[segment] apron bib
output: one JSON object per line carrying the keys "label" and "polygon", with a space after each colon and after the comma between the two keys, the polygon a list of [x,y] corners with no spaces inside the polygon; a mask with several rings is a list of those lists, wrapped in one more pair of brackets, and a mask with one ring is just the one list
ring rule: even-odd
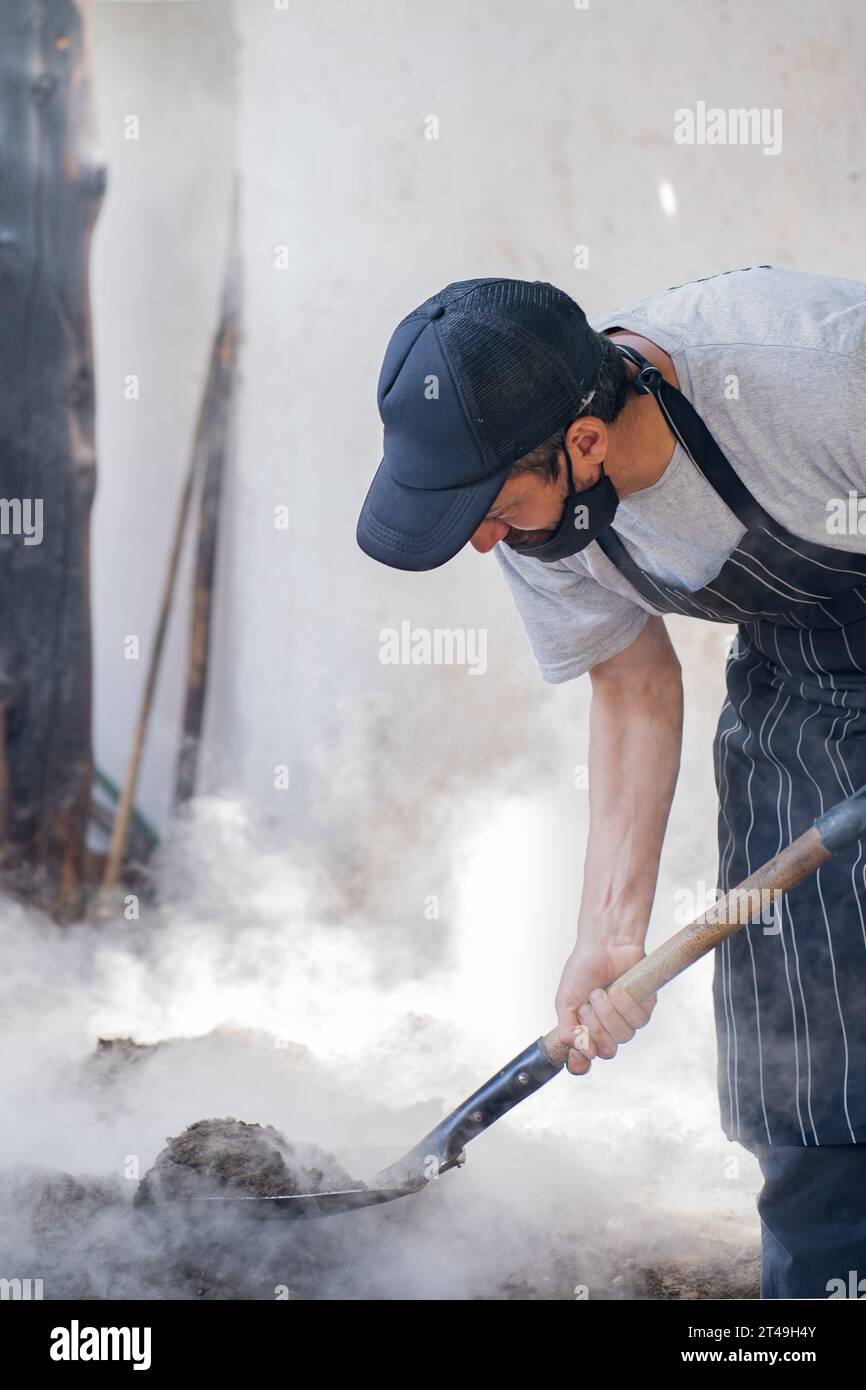
{"label": "apron bib", "polygon": [[[718,797],[719,887],[724,893],[809,827],[815,818],[866,781],[866,557],[806,541],[779,526],[751,495],[688,400],[633,348],[617,344],[619,351],[640,370],[634,384],[639,394],[652,394],[680,445],[747,531],[716,577],[696,592],[665,583],[637,565],[612,526],[596,538],[606,557],[660,614],[675,613],[739,626],[726,667],[727,693],[712,746]],[[716,949],[713,987],[718,1046],[718,1083],[722,1125],[729,1139],[775,1145],[811,1145],[866,1142],[866,858],[859,842],[781,898],[772,920],[749,924]]]}

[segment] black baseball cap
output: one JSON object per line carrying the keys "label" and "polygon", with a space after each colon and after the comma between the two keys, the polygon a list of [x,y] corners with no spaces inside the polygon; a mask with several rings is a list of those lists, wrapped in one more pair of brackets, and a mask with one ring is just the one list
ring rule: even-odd
{"label": "black baseball cap", "polygon": [[364,502],[357,526],[357,543],[370,557],[401,570],[428,570],[446,563],[469,541],[502,488],[514,463],[576,418],[593,387],[601,358],[601,347],[580,306],[563,291],[546,282],[487,278],[453,282],[407,315],[391,336],[379,377],[377,400],[384,427],[384,455]]}

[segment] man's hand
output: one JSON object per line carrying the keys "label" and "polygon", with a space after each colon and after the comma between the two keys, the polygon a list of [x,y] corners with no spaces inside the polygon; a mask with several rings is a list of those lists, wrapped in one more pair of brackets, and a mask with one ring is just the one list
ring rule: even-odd
{"label": "man's hand", "polygon": [[646,955],[642,947],[632,944],[589,944],[577,945],[565,965],[555,1001],[559,1024],[559,1039],[565,1044],[572,1044],[567,1060],[567,1069],[574,1075],[586,1074],[595,1056],[607,1059],[615,1056],[618,1044],[631,1040],[637,1030],[648,1022],[657,999],[656,995],[650,996],[642,1005],[635,1002],[623,988],[615,987],[608,993],[605,987]]}

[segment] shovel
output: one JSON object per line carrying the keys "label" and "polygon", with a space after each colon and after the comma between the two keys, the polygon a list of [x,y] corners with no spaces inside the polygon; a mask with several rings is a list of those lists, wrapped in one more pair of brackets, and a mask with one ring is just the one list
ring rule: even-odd
{"label": "shovel", "polygon": [[[560,1041],[557,1027],[532,1043],[447,1116],[401,1159],[377,1173],[373,1184],[339,1191],[269,1196],[194,1197],[165,1202],[168,1206],[203,1215],[217,1205],[234,1207],[251,1216],[289,1218],[326,1216],[389,1202],[421,1190],[433,1178],[465,1162],[464,1146],[523,1100],[541,1088],[562,1070],[570,1048]],[[849,847],[866,832],[866,785],[818,818],[810,828],[693,921],[614,981],[639,1004],[704,955],[760,915],[763,906],[801,882],[837,853]]]}

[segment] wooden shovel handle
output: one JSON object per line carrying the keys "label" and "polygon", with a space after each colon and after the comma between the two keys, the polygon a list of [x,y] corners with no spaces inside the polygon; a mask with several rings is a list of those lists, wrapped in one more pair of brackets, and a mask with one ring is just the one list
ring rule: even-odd
{"label": "wooden shovel handle", "polygon": [[[760,917],[762,907],[813,873],[833,855],[814,824],[782,851],[734,888],[697,918],[628,970],[607,988],[619,985],[626,989],[636,1003],[640,1003],[746,924]],[[539,1043],[552,1064],[563,1066],[570,1048],[559,1040],[559,1027],[554,1027]]]}

